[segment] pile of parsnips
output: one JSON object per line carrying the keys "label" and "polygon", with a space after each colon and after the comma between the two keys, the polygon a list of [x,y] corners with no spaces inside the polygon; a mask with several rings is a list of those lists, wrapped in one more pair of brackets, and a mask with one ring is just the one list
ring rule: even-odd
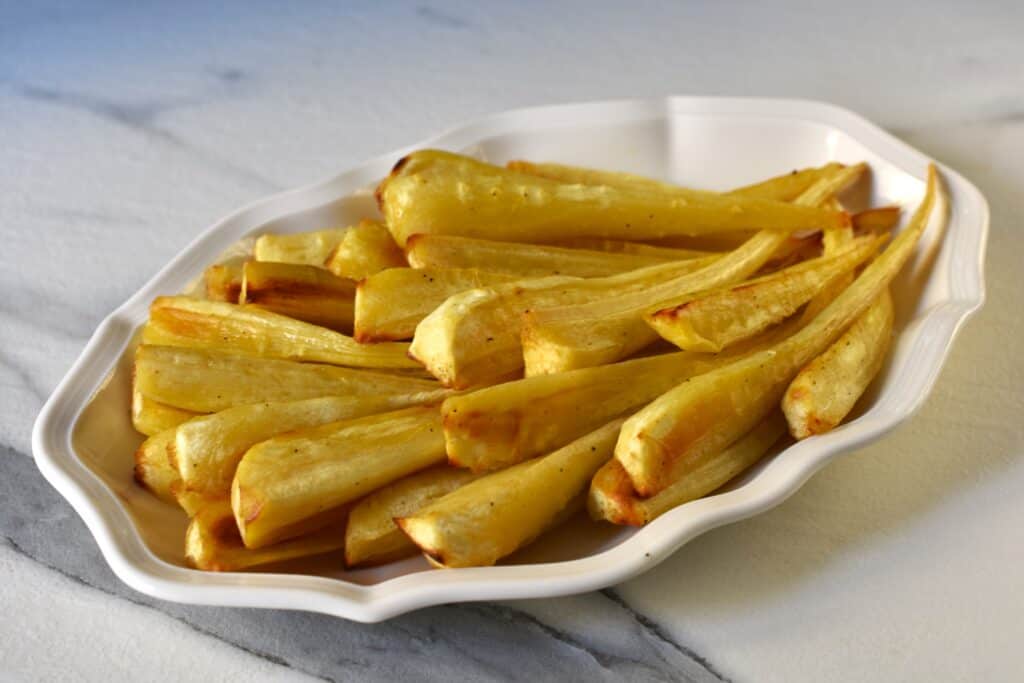
{"label": "pile of parsnips", "polygon": [[161,297],[154,301],[135,359],[132,416],[135,427],[149,437],[136,452],[136,479],[154,493],[181,506],[191,519],[185,539],[185,557],[199,569],[236,570],[343,549],[348,567],[380,563],[421,551],[436,566],[493,565],[586,505],[594,519],[641,526],[681,503],[709,494],[754,464],[788,431],[797,440],[832,429],[844,419],[882,366],[894,326],[889,284],[914,252],[940,193],[931,167],[924,200],[896,236],[900,208],[887,206],[849,215],[836,197],[867,172],[866,166],[833,164],[793,172],[723,194],[687,189],[631,175],[551,164],[512,162],[505,168],[429,149],[404,157],[376,190],[383,220],[298,234],[265,234],[257,240],[251,258],[212,265],[206,274],[207,298]]}

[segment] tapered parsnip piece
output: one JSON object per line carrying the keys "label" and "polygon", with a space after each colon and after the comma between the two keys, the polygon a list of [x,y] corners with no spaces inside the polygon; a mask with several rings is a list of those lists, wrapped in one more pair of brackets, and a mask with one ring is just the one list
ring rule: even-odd
{"label": "tapered parsnip piece", "polygon": [[143,332],[143,343],[246,353],[269,358],[319,362],[355,367],[376,368],[417,368],[416,363],[407,357],[408,344],[394,342],[365,346],[338,332],[256,308],[175,296],[156,298],[150,308],[150,318]]}
{"label": "tapered parsnip piece", "polygon": [[893,322],[893,304],[888,290],[884,290],[875,301],[832,346],[801,370],[786,391],[782,404],[791,434],[798,439],[827,432],[839,424],[851,410],[882,367],[891,341]]}
{"label": "tapered parsnip piece", "polygon": [[732,344],[754,336],[791,315],[841,275],[852,274],[854,269],[874,254],[885,238],[865,237],[851,244],[834,256],[809,260],[741,285],[700,294],[672,308],[661,309],[644,316],[645,321],[662,337],[684,350],[716,353]]}
{"label": "tapered parsnip piece", "polygon": [[241,289],[235,299],[236,303],[254,305],[272,312],[335,330],[348,331],[352,329],[354,310],[355,282],[335,276],[325,269],[310,265],[252,261],[244,265]]}
{"label": "tapered parsnip piece", "polygon": [[[661,191],[669,193],[683,189],[678,186],[633,174],[600,170],[553,163],[538,163],[519,160],[508,162],[507,167],[512,170],[531,174],[561,182],[589,185],[604,185],[629,189]],[[792,201],[819,179],[841,169],[842,164],[832,163],[819,168],[797,170],[750,185],[733,190],[727,194],[781,201]]]}
{"label": "tapered parsnip piece", "polygon": [[379,564],[400,558],[417,552],[417,548],[394,522],[394,518],[413,515],[431,503],[480,476],[466,470],[445,466],[440,466],[409,476],[376,491],[360,501],[351,510],[345,535],[345,560],[348,567]]}
{"label": "tapered parsnip piece", "polygon": [[[540,277],[552,275],[565,275],[588,278],[605,276],[689,257],[689,253],[681,250],[677,256],[619,253],[543,245],[499,242],[447,235],[412,235],[406,243],[406,254],[410,264],[415,268],[433,267],[450,268],[472,268],[524,277]],[[709,263],[692,259],[693,269],[697,269]]]}
{"label": "tapered parsnip piece", "polygon": [[489,384],[517,377],[523,365],[520,331],[522,315],[534,309],[595,300],[623,292],[638,292],[671,278],[687,267],[684,261],[658,265],[603,278],[582,279],[559,276],[522,280],[483,289],[469,290],[449,297],[417,326],[409,353],[445,384],[457,388]]}
{"label": "tapered parsnip piece", "polygon": [[256,260],[311,265],[322,267],[330,254],[340,242],[348,229],[348,227],[290,234],[276,234],[270,233],[262,235],[256,240],[253,255]]}
{"label": "tapered parsnip piece", "polygon": [[269,402],[240,406],[191,420],[179,426],[172,447],[180,476],[188,489],[227,495],[238,463],[247,450],[258,443],[286,432],[374,414],[392,411],[413,405],[439,401],[438,391],[385,396],[332,396],[285,402]]}
{"label": "tapered parsnip piece", "polygon": [[677,234],[693,234],[759,228],[795,231],[846,225],[850,218],[845,213],[760,199],[703,192],[677,190],[672,193],[563,183],[513,171],[449,153],[427,150],[416,152],[402,159],[377,190],[379,205],[397,242],[404,247],[408,237],[415,233],[450,234],[520,242],[548,242],[581,235],[639,240]]}
{"label": "tapered parsnip piece", "polygon": [[890,231],[898,225],[901,213],[900,207],[895,206],[872,208],[853,214],[852,219],[853,228],[857,232],[879,232]]}
{"label": "tapered parsnip piece", "polygon": [[238,465],[232,487],[232,506],[246,548],[258,548],[317,528],[321,518],[336,509],[402,477],[445,461],[444,442],[438,407],[414,407],[394,412],[332,423],[280,436],[258,444],[247,451]]}
{"label": "tapered parsnip piece", "polygon": [[[678,248],[668,247],[617,239],[586,237],[577,237],[554,242],[551,246],[598,251],[613,254],[641,256],[660,259],[664,262],[674,260],[695,259],[722,255],[719,251]],[[739,243],[745,241],[740,238]]]}
{"label": "tapered parsnip piece", "polygon": [[765,339],[760,345],[716,355],[681,352],[636,359],[615,364],[527,378],[490,387],[446,399],[442,406],[447,453],[452,464],[478,471],[499,469],[553,450],[562,446],[618,416],[637,409],[688,378],[720,366],[771,342]]}
{"label": "tapered parsnip piece", "polygon": [[[628,473],[637,492],[644,496],[653,495],[700,465],[708,456],[721,450],[755,425],[777,405],[789,383],[801,368],[831,345],[854,320],[863,313],[884,290],[910,257],[928,222],[937,193],[937,173],[933,165],[929,170],[928,187],[925,197],[907,226],[883,253],[867,266],[860,276],[804,328],[773,347],[689,380],[663,395],[627,420],[620,435],[615,455]],[[945,206],[939,215],[945,219]]]}
{"label": "tapered parsnip piece", "polygon": [[139,447],[134,454],[135,465],[134,470],[134,477],[137,482],[162,500],[168,502],[175,503],[176,499],[171,487],[180,481],[177,471],[171,466],[168,454],[168,448],[173,443],[175,428],[171,428],[146,439]]}
{"label": "tapered parsnip piece", "polygon": [[166,430],[174,427],[203,413],[201,413],[180,408],[158,402],[144,395],[137,387],[133,387],[132,398],[132,418],[134,429],[147,436],[152,436]]}
{"label": "tapered parsnip piece", "polygon": [[411,339],[418,324],[431,312],[452,295],[469,290],[514,281],[516,276],[473,269],[432,268],[395,268],[379,272],[358,283],[355,301],[355,339],[362,343]]}
{"label": "tapered parsnip piece", "polygon": [[356,226],[349,229],[326,261],[326,268],[339,277],[355,280],[359,280],[386,269],[406,266],[406,259],[401,248],[397,245],[386,227],[375,221],[363,220]]}
{"label": "tapered parsnip piece", "polygon": [[209,266],[204,273],[206,298],[215,301],[238,303],[243,281],[243,268],[246,261],[245,258],[234,258],[221,263]]}
{"label": "tapered parsnip piece", "polygon": [[[787,240],[786,233],[766,229],[756,234],[735,250],[723,256],[704,269],[637,291],[620,291],[592,301],[569,302],[545,307],[536,306],[522,322],[522,344],[527,376],[551,373],[615,362],[645,347],[657,339],[657,334],[642,320],[645,313],[677,303],[693,293],[741,281],[752,274],[768,261]],[[820,180],[797,200],[798,204],[815,205],[821,203],[856,179],[865,169],[865,165],[857,165]]]}
{"label": "tapered parsnip piece", "polygon": [[288,401],[327,396],[371,396],[436,392],[438,396],[445,396],[438,383],[434,381],[334,366],[269,359],[198,349],[142,345],[136,350],[135,387],[146,396],[165,404],[198,412],[215,412],[236,406],[269,401]]}
{"label": "tapered parsnip piece", "polygon": [[713,492],[758,462],[785,432],[785,422],[777,411],[746,435],[721,452],[709,458],[695,469],[672,483],[661,492],[647,498],[638,497],[627,473],[617,459],[611,459],[601,467],[592,479],[588,499],[588,508],[592,518],[619,524],[640,526],[646,524],[673,508]]}
{"label": "tapered parsnip piece", "polygon": [[233,515],[229,500],[209,502],[193,516],[186,532],[185,543],[185,558],[195,568],[211,571],[237,571],[277,562],[318,555],[338,550],[344,546],[344,524],[335,524],[306,536],[260,549],[247,549],[242,542]]}
{"label": "tapered parsnip piece", "polygon": [[592,476],[611,456],[621,420],[616,420],[552,453],[485,476],[458,489],[416,513],[396,520],[399,526],[425,554],[444,567],[488,566],[529,543],[563,517],[564,510],[586,490]]}

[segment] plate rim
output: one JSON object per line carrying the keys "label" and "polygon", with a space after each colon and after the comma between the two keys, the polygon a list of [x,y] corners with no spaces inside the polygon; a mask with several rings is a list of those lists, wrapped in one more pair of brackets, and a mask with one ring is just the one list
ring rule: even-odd
{"label": "plate rim", "polygon": [[816,100],[732,97],[670,96],[661,98],[620,99],[519,108],[481,117],[414,144],[370,159],[326,179],[262,198],[229,213],[206,228],[147,282],[101,322],[80,355],[41,409],[33,427],[32,447],[39,470],[81,516],[114,574],[133,589],[162,600],[207,605],[293,609],[323,613],[363,622],[376,622],[426,606],[465,601],[553,597],[599,589],[625,581],[656,565],[699,534],[774,507],[798,490],[818,469],[843,454],[877,439],[913,415],[928,397],[963,325],[985,302],[984,265],[990,218],[989,206],[978,188],[954,170],[939,164],[950,193],[968,201],[979,217],[975,229],[964,231],[973,246],[962,256],[973,271],[962,278],[960,296],[942,302],[920,316],[915,324],[933,328],[934,334],[916,337],[927,353],[909,372],[910,389],[893,394],[838,430],[793,444],[771,461],[754,479],[733,490],[687,503],[659,518],[619,544],[591,556],[560,562],[437,571],[399,576],[368,586],[318,576],[287,574],[210,573],[173,565],[156,557],[145,544],[119,499],[76,455],[70,439],[81,411],[111,372],[145,315],[145,303],[158,291],[179,291],[195,265],[242,236],[234,226],[263,215],[295,213],[272,209],[300,199],[308,209],[312,198],[337,199],[339,185],[348,186],[347,195],[369,183],[398,157],[416,148],[466,146],[480,138],[477,129],[542,117],[576,119],[582,112],[604,112],[599,118],[644,110],[656,118],[680,113],[769,115],[821,124],[844,132],[899,168],[925,168],[931,158],[848,109]]}

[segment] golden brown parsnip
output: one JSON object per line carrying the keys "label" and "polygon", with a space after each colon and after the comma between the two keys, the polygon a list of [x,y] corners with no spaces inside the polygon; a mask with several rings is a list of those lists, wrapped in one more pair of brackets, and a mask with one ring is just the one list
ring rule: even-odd
{"label": "golden brown parsnip", "polygon": [[678,190],[671,193],[614,187],[567,184],[498,167],[466,157],[433,150],[423,150],[404,157],[377,190],[379,205],[396,240],[403,247],[410,235],[418,233],[450,234],[518,242],[547,242],[578,236],[590,236],[640,240],[678,234],[697,234],[764,227],[788,232],[847,225],[850,217],[842,212],[761,199],[704,192]]}
{"label": "golden brown parsnip", "polygon": [[217,350],[287,360],[320,362],[353,367],[402,369],[419,367],[407,357],[408,345],[396,342],[368,345],[359,344],[352,338],[335,331],[254,307],[207,301],[181,296],[156,298],[151,305],[149,321],[143,331],[143,343],[148,344]]}
{"label": "golden brown parsnip", "polygon": [[235,299],[236,303],[254,305],[278,314],[334,330],[348,332],[352,330],[354,310],[355,282],[335,276],[325,269],[309,265],[254,261],[250,261],[243,266],[241,289]]}
{"label": "golden brown parsnip", "polygon": [[370,396],[435,392],[442,398],[445,394],[442,387],[435,381],[328,365],[277,360],[198,349],[143,345],[136,350],[135,385],[140,392],[156,401],[191,411],[211,413],[236,406],[269,401],[287,401],[326,396]]}

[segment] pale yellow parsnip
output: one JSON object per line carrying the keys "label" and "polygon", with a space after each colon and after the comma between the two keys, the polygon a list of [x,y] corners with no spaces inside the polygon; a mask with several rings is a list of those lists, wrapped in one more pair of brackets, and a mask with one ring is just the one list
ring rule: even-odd
{"label": "pale yellow parsnip", "polygon": [[450,234],[518,242],[548,242],[581,235],[639,240],[675,234],[693,234],[759,228],[793,231],[843,225],[850,221],[846,213],[762,199],[695,191],[670,193],[563,183],[486,164],[471,158],[434,150],[422,150],[404,157],[376,190],[380,208],[396,241],[403,247],[409,236],[417,233]]}
{"label": "pale yellow parsnip", "polygon": [[585,491],[594,472],[610,458],[621,421],[616,420],[580,438],[555,452],[488,475],[463,486],[416,513],[396,520],[399,526],[426,555],[444,567],[489,566],[528,543],[563,518],[564,511]]}
{"label": "pale yellow parsnip", "polygon": [[411,339],[419,323],[450,296],[469,290],[487,287],[516,280],[518,276],[475,269],[425,267],[421,268],[394,268],[382,271],[368,277],[358,284],[355,299],[354,339],[362,343]]}
{"label": "pale yellow parsnip", "polygon": [[288,360],[320,362],[353,367],[401,369],[418,367],[407,356],[408,345],[396,342],[362,346],[352,338],[335,331],[254,307],[201,300],[183,296],[158,297],[151,305],[149,320],[143,331],[143,343],[217,350]]}
{"label": "pale yellow parsnip", "polygon": [[350,567],[377,564],[400,558],[417,552],[417,548],[395,523],[394,518],[412,515],[438,499],[479,477],[468,470],[442,465],[401,479],[370,494],[352,508],[345,532],[345,564]]}
{"label": "pale yellow parsnip", "polygon": [[369,396],[439,391],[443,389],[436,381],[323,364],[303,363],[193,348],[143,345],[136,349],[134,372],[135,388],[145,396],[164,404],[199,413],[210,413],[241,405],[270,401],[287,401],[326,396]]}
{"label": "pale yellow parsnip", "polygon": [[282,435],[260,443],[249,449],[238,464],[232,486],[232,506],[245,547],[257,548],[316,529],[332,520],[332,514],[343,506],[393,481],[446,460],[440,414],[437,407],[413,407],[398,411],[331,423]]}
{"label": "pale yellow parsnip", "polygon": [[626,421],[616,447],[616,457],[627,471],[637,492],[646,497],[657,493],[752,428],[779,402],[787,385],[801,368],[827,348],[881,293],[910,257],[927,224],[935,201],[938,179],[934,167],[930,167],[927,192],[909,224],[854,282],[805,327],[773,347],[689,380],[663,395]]}
{"label": "pale yellow parsnip", "polygon": [[773,413],[766,420],[721,452],[711,456],[691,471],[684,474],[660,492],[648,497],[641,497],[636,494],[628,474],[617,459],[612,458],[593,476],[588,495],[588,508],[592,518],[605,520],[617,524],[643,526],[675,507],[707,495],[718,489],[758,462],[785,432],[785,422],[779,413]]}
{"label": "pale yellow parsnip", "polygon": [[[786,233],[764,229],[738,247],[705,268],[639,291],[623,291],[600,299],[536,308],[523,321],[522,344],[527,377],[614,362],[642,349],[657,339],[657,334],[642,320],[645,313],[677,303],[690,294],[741,281],[765,264],[788,239]],[[816,182],[797,199],[796,204],[811,206],[819,204],[857,179],[866,167],[861,164],[845,168]]]}

